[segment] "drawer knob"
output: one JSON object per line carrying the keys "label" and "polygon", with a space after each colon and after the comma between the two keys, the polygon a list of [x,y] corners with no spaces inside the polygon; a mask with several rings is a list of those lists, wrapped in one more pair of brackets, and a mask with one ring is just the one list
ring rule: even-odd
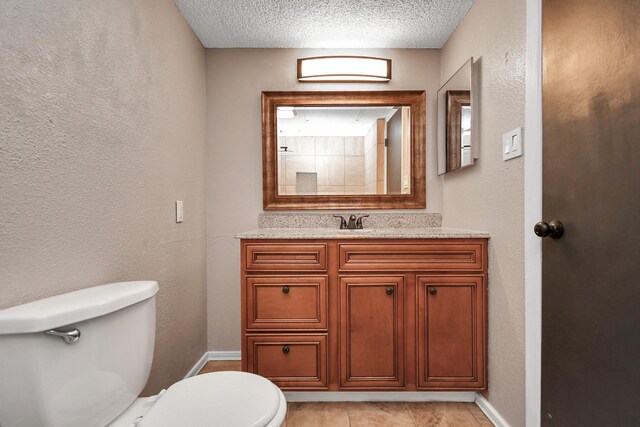
{"label": "drawer knob", "polygon": [[282,351],[283,353],[288,354],[290,350],[288,346],[283,346]]}
{"label": "drawer knob", "polygon": [[395,290],[391,287],[387,287],[389,288],[386,288],[386,294],[389,295],[393,295],[394,291]]}
{"label": "drawer knob", "polygon": [[429,293],[434,296],[437,295],[437,289],[433,287],[432,287],[430,288],[429,289]]}
{"label": "drawer knob", "polygon": [[288,286],[284,286],[282,289],[282,291],[284,294],[288,294],[289,292],[289,288]]}

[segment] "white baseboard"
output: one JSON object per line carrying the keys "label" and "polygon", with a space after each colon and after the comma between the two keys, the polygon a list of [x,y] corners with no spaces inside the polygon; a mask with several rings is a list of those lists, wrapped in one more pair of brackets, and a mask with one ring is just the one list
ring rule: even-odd
{"label": "white baseboard", "polygon": [[208,361],[241,360],[241,351],[208,351],[201,357],[185,376],[185,379],[192,377],[198,374]]}
{"label": "white baseboard", "polygon": [[208,360],[214,360],[218,361],[229,360],[241,360],[241,351],[210,351],[206,354],[208,354]]}
{"label": "white baseboard", "polygon": [[186,375],[184,379],[186,379],[194,376],[197,375],[207,362],[209,360],[208,357],[208,353],[205,353],[196,363],[190,370]]}
{"label": "white baseboard", "polygon": [[411,402],[474,402],[476,398],[476,392],[368,392],[370,391],[362,392],[310,392],[284,392],[286,398],[288,402],[341,402],[345,401],[358,402],[390,401]]}
{"label": "white baseboard", "polygon": [[480,393],[476,393],[475,400],[476,405],[480,408],[483,412],[496,427],[511,427],[507,422],[491,404]]}

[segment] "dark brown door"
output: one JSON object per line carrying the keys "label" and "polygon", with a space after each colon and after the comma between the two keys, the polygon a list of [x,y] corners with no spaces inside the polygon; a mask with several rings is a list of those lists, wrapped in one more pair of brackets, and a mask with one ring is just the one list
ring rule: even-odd
{"label": "dark brown door", "polygon": [[404,386],[404,276],[364,276],[352,277],[342,276],[340,280],[340,382],[341,388],[396,388]]}
{"label": "dark brown door", "polygon": [[543,221],[558,220],[564,224],[564,234],[560,239],[545,238],[543,242],[542,293],[542,424],[552,426],[640,426],[640,0],[543,0]]}

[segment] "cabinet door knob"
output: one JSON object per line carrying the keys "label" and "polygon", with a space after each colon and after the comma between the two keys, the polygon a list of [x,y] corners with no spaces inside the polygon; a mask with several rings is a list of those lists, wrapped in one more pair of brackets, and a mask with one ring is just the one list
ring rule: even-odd
{"label": "cabinet door knob", "polygon": [[290,350],[288,346],[283,346],[282,351],[283,353],[288,354]]}
{"label": "cabinet door knob", "polygon": [[395,290],[391,287],[387,287],[386,290],[386,294],[389,295],[393,295],[394,291]]}
{"label": "cabinet door knob", "polygon": [[429,288],[429,294],[436,296],[434,295],[437,295],[437,289],[433,287]]}
{"label": "cabinet door knob", "polygon": [[288,294],[289,292],[289,288],[288,286],[284,286],[282,289],[282,291],[284,294]]}

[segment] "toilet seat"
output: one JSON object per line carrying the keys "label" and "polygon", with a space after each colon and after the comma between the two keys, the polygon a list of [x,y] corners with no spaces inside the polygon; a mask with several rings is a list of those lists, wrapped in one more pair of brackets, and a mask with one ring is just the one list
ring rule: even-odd
{"label": "toilet seat", "polygon": [[253,374],[242,372],[217,372],[197,376],[177,382],[166,390],[146,414],[135,426],[140,427],[202,427],[223,426],[253,427],[280,426],[286,414],[286,401],[281,391],[267,379]]}

